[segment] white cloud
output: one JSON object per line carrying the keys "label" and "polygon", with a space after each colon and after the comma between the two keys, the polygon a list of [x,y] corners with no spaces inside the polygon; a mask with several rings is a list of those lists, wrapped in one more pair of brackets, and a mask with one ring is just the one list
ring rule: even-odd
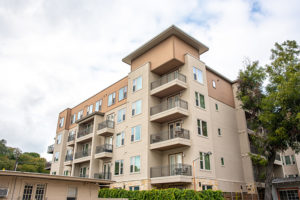
{"label": "white cloud", "polygon": [[39,1],[5,0],[0,2],[0,68],[1,72],[0,87],[0,138],[7,139],[10,146],[17,146],[26,151],[36,151],[46,156],[46,146],[52,143],[55,135],[58,113],[67,107],[72,107],[123,77],[129,72],[129,66],[121,62],[122,58],[172,24],[176,25],[208,46],[211,49],[200,58],[208,65],[231,79],[235,79],[245,57],[266,63],[275,42],[281,42],[287,39],[298,39],[299,33],[300,5],[299,1],[259,1],[227,0],[199,1],[195,0],[183,1],[176,0],[160,1],[104,1],[64,0]]}

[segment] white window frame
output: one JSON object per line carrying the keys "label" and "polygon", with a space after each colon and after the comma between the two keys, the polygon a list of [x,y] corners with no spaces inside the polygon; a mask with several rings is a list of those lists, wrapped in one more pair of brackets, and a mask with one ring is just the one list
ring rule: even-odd
{"label": "white window frame", "polygon": [[121,132],[116,135],[116,147],[119,147],[124,146],[125,142],[125,135],[124,131]]}
{"label": "white window frame", "polygon": [[[206,109],[205,98],[205,96],[204,95],[200,93],[195,91],[195,102],[196,106],[202,108],[202,109]],[[203,106],[201,103],[201,99],[203,99]]]}
{"label": "white window frame", "polygon": [[[199,166],[200,170],[202,170],[211,171],[211,167],[210,156],[209,154],[203,152],[199,152],[200,161],[200,165]],[[206,163],[206,161],[205,157],[208,156],[208,163]]]}
{"label": "white window frame", "polygon": [[92,104],[88,106],[87,109],[87,115],[91,114],[93,111],[93,104]]}
{"label": "white window frame", "polygon": [[64,125],[64,117],[61,117],[59,120],[59,128],[62,128]]}
{"label": "white window frame", "polygon": [[59,134],[57,135],[56,144],[60,144],[62,139],[62,134]]}
{"label": "white window frame", "polygon": [[[115,162],[114,175],[117,176],[124,174],[124,160],[116,160]],[[117,173],[116,172],[116,166],[118,162],[119,166],[119,169]]]}
{"label": "white window frame", "polygon": [[[137,156],[130,157],[130,173],[139,173],[141,170],[141,158],[139,155]],[[137,171],[135,167],[138,166],[139,168]],[[140,158],[138,159],[139,163],[135,163],[137,162],[137,158]]]}
{"label": "white window frame", "polygon": [[102,99],[100,99],[100,100],[96,102],[95,107],[95,112],[101,111],[102,109]]}
{"label": "white window frame", "polygon": [[83,116],[83,110],[81,110],[78,112],[77,119],[77,120],[81,119]]}
{"label": "white window frame", "polygon": [[114,93],[109,94],[108,99],[108,106],[111,106],[115,104],[116,100],[116,92],[112,92]]}
{"label": "white window frame", "polygon": [[122,101],[122,100],[127,98],[127,86],[124,87],[119,89],[118,101]]}
{"label": "white window frame", "polygon": [[195,67],[193,67],[193,76],[194,80],[202,84],[204,83],[203,78],[203,71]]}
{"label": "white window frame", "polygon": [[134,79],[133,80],[133,86],[132,91],[135,92],[140,90],[141,88],[142,90],[142,76],[140,76]]}
{"label": "white window frame", "polygon": [[76,113],[74,113],[71,117],[71,124],[74,124],[76,120]]}
{"label": "white window frame", "polygon": [[[136,142],[141,140],[142,131],[142,127],[141,125],[137,125],[137,126],[132,127],[131,132],[131,137],[130,141],[132,142]],[[139,137],[137,137],[137,129],[139,129]]]}
{"label": "white window frame", "polygon": [[120,123],[124,121],[125,121],[126,117],[126,108],[123,108],[119,110],[117,116],[117,122]]}
{"label": "white window frame", "polygon": [[[199,119],[197,119],[197,133],[199,136],[208,137],[208,123],[206,121]],[[206,123],[206,135],[203,134],[204,132],[203,122],[204,123]]]}
{"label": "white window frame", "polygon": [[[131,112],[132,116],[134,116],[138,115],[142,113],[142,100],[140,100],[142,99],[138,100],[132,103],[132,114]],[[141,112],[137,112],[138,108],[137,110],[138,106],[140,106],[140,107],[139,111]]]}

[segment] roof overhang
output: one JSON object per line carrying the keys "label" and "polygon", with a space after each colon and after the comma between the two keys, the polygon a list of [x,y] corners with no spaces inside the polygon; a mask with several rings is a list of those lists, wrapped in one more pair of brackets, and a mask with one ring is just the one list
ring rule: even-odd
{"label": "roof overhang", "polygon": [[75,121],[75,123],[79,124],[80,123],[86,122],[93,118],[93,117],[97,115],[102,116],[104,116],[104,113],[100,112],[96,112],[98,111],[94,112],[81,118],[81,119]]}
{"label": "roof overhang", "polygon": [[199,54],[201,54],[207,51],[208,51],[209,48],[200,42],[183,31],[174,25],[172,25],[161,33],[134,51],[124,58],[123,57],[122,61],[130,65],[132,61],[133,60],[146,52],[160,43],[166,39],[173,35],[177,37],[196,49],[198,50]]}
{"label": "roof overhang", "polygon": [[18,177],[37,178],[42,179],[57,180],[66,181],[79,182],[83,182],[88,183],[86,182],[93,183],[110,184],[114,182],[114,181],[105,180],[97,179],[85,178],[69,176],[63,176],[46,174],[38,173],[23,172],[15,171],[10,171],[4,170],[6,171],[0,171],[0,176],[14,176]]}

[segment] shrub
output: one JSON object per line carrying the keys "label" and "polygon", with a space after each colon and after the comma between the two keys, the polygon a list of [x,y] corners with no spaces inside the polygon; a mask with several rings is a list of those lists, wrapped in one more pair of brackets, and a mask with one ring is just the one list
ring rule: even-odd
{"label": "shrub", "polygon": [[217,191],[207,190],[199,192],[198,191],[190,190],[187,189],[183,190],[172,188],[168,189],[162,189],[160,190],[156,189],[141,191],[130,191],[122,189],[100,189],[98,195],[99,198],[127,198],[131,200],[222,200],[224,199],[221,191]]}

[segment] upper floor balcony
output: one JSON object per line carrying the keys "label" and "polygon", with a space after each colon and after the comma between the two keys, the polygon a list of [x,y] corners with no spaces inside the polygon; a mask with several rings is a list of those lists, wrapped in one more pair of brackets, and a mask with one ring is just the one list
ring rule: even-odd
{"label": "upper floor balcony", "polygon": [[113,146],[114,145],[109,144],[106,144],[98,146],[96,148],[95,158],[103,159],[106,158],[112,158]]}
{"label": "upper floor balcony", "polygon": [[169,150],[175,148],[183,147],[187,147],[191,146],[191,143],[189,131],[182,128],[176,128],[174,131],[170,132],[170,131],[154,134],[150,135],[150,149],[153,150]]}
{"label": "upper floor balcony", "polygon": [[64,165],[72,165],[73,158],[73,154],[68,154],[65,156],[65,160]]}
{"label": "upper floor balcony", "polygon": [[155,106],[150,108],[150,121],[154,122],[158,122],[161,123],[178,119],[188,116],[188,104],[187,102],[179,98],[175,100],[168,100],[161,103]]}
{"label": "upper floor balcony", "polygon": [[52,154],[53,154],[54,150],[54,144],[53,144],[49,146],[48,145],[47,152],[47,153]]}
{"label": "upper floor balcony", "polygon": [[104,172],[100,173],[95,173],[94,176],[95,180],[96,179],[111,180],[111,172]]}
{"label": "upper floor balcony", "polygon": [[98,124],[98,129],[97,134],[101,136],[112,136],[115,132],[115,128],[114,130],[115,125],[114,121],[108,120],[106,120]]}
{"label": "upper floor balcony", "polygon": [[181,164],[175,164],[173,165],[164,166],[152,167],[150,168],[150,172],[151,184],[155,184],[172,183],[176,182],[177,183],[191,183],[192,181],[192,167],[191,165]]}
{"label": "upper floor balcony", "polygon": [[93,136],[92,135],[91,133],[93,133],[93,124],[91,124],[91,125],[84,128],[79,128],[79,130],[77,136],[77,142],[81,142],[89,139]]}
{"label": "upper floor balcony", "polygon": [[91,153],[91,149],[86,149],[88,150],[80,151],[75,153],[75,158],[73,159],[76,159],[72,162],[76,163],[85,162],[89,160],[90,160]]}
{"label": "upper floor balcony", "polygon": [[186,76],[182,74],[177,71],[174,71],[174,72],[167,74],[163,76],[159,79],[151,83],[151,90],[150,94],[152,95],[160,98],[168,96],[172,94],[177,93],[187,88],[186,77]]}
{"label": "upper floor balcony", "polygon": [[74,145],[75,138],[75,134],[71,135],[69,135],[67,141],[67,145],[72,146]]}

